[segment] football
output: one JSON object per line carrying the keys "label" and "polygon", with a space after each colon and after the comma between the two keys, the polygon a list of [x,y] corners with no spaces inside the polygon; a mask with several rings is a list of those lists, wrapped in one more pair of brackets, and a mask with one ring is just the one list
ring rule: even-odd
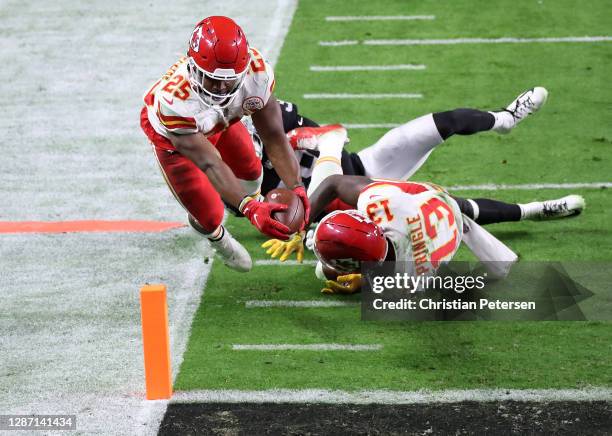
{"label": "football", "polygon": [[305,220],[305,211],[301,200],[293,191],[283,188],[278,188],[268,192],[265,198],[265,202],[272,203],[285,204],[289,207],[285,211],[273,213],[271,217],[289,227],[291,233],[298,232],[302,226]]}

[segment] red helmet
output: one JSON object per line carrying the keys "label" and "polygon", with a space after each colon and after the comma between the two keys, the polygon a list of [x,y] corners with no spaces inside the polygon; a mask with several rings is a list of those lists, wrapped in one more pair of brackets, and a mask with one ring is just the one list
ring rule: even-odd
{"label": "red helmet", "polygon": [[250,55],[248,42],[243,31],[232,19],[222,16],[212,16],[204,19],[196,25],[190,40],[188,52],[189,59],[188,63],[189,83],[194,91],[206,105],[224,107],[230,104],[244,82],[247,73],[250,60]]}
{"label": "red helmet", "polygon": [[359,272],[362,261],[383,261],[386,257],[388,245],[382,229],[358,210],[334,211],[321,220],[315,231],[314,238],[314,252],[323,265],[342,273],[352,273]]}

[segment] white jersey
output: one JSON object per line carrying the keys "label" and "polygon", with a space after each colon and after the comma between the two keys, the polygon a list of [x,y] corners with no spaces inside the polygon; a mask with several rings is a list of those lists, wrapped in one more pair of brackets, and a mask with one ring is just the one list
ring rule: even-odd
{"label": "white jersey", "polygon": [[459,247],[462,237],[463,222],[461,212],[458,205],[449,194],[435,185],[422,183],[377,180],[364,188],[359,195],[357,208],[383,229],[385,236],[392,242],[396,255],[396,261],[414,262],[414,273],[426,275],[434,273],[441,263],[451,259]]}
{"label": "white jersey", "polygon": [[239,121],[243,116],[252,114],[265,106],[273,91],[275,82],[272,68],[262,57],[256,49],[250,48],[252,60],[242,86],[229,105],[222,109],[205,105],[191,88],[188,81],[187,64],[188,58],[184,57],[171,67],[165,75],[151,87],[144,97],[144,101],[147,108],[149,121],[157,133],[168,138],[170,133],[175,134],[191,134],[200,132],[208,137],[224,130],[232,124]]}

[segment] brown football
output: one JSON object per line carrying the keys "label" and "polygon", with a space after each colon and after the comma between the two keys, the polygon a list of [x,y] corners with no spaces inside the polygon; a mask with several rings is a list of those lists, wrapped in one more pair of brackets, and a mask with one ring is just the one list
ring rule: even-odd
{"label": "brown football", "polygon": [[303,204],[299,197],[291,190],[284,188],[278,188],[268,192],[265,197],[265,202],[272,203],[286,204],[288,207],[285,211],[272,213],[273,218],[289,227],[291,233],[298,232],[302,226],[305,220]]}

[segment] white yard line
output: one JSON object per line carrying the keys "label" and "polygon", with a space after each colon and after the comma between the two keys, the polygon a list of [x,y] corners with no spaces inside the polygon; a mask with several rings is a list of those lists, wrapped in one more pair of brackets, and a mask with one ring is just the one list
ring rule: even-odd
{"label": "white yard line", "polygon": [[451,186],[447,188],[450,191],[475,190],[485,190],[489,191],[504,190],[525,190],[548,189],[597,189],[612,188],[612,182],[591,182],[587,183],[548,183],[526,184],[493,184],[471,185],[461,185]]}
{"label": "white yard line", "polygon": [[384,347],[379,344],[347,344],[325,343],[321,343],[319,344],[236,344],[232,345],[232,350],[239,351],[320,351],[379,351]]}
{"label": "white yard line", "polygon": [[356,40],[322,41],[318,41],[320,46],[334,47],[360,45],[358,44],[369,45],[446,45],[469,44],[496,44],[519,43],[587,43],[608,42],[612,41],[612,36],[572,36],[568,37],[529,38],[508,37],[496,38],[461,38],[439,39],[372,39],[360,41]]}
{"label": "white yard line", "polygon": [[434,20],[436,16],[432,15],[416,15],[412,16],[400,15],[394,15],[392,16],[326,16],[325,20],[329,22],[348,21],[402,21],[425,20]]}
{"label": "white yard line", "polygon": [[319,45],[322,46],[347,46],[358,45],[360,41],[354,40],[342,40],[338,41],[319,41]]}
{"label": "white yard line", "polygon": [[245,308],[268,308],[272,307],[293,308],[324,308],[347,307],[357,307],[361,304],[358,302],[336,301],[332,300],[328,301],[320,300],[250,300],[245,302]]}
{"label": "white yard line", "polygon": [[445,45],[468,44],[495,44],[518,43],[582,43],[603,42],[612,41],[612,37],[608,36],[584,36],[582,37],[560,37],[538,38],[517,38],[513,37],[491,38],[466,38],[444,39],[382,39],[364,40],[363,45]]}
{"label": "white yard line", "polygon": [[263,260],[256,260],[255,263],[256,266],[272,266],[270,265],[279,266],[285,266],[308,265],[316,265],[318,261],[314,260],[304,260],[301,264],[295,260],[288,260],[284,262],[280,262],[279,260],[273,259],[265,259]]}
{"label": "white yard line", "polygon": [[444,390],[440,391],[411,391],[365,390],[352,392],[335,390],[319,389],[277,389],[257,391],[225,390],[208,390],[177,392],[172,399],[173,403],[209,402],[254,403],[294,403],[369,404],[373,403],[384,404],[412,404],[453,403],[467,401],[475,401],[479,402],[496,401],[546,402],[553,401],[612,401],[612,389],[605,387],[593,387],[586,389],[529,389],[525,390],[513,389]]}
{"label": "white yard line", "polygon": [[419,99],[423,97],[423,94],[407,93],[383,93],[363,94],[341,93],[320,93],[316,94],[304,94],[303,99]]}
{"label": "white yard line", "polygon": [[368,71],[387,71],[410,70],[425,70],[426,66],[422,64],[399,64],[397,65],[365,65],[343,66],[318,66],[316,65],[310,66],[310,71],[317,72],[345,72]]}
{"label": "white yard line", "polygon": [[390,123],[375,123],[357,124],[345,123],[341,123],[345,128],[350,129],[359,129],[382,128],[386,128],[390,129],[393,128],[398,127],[402,124]]}

